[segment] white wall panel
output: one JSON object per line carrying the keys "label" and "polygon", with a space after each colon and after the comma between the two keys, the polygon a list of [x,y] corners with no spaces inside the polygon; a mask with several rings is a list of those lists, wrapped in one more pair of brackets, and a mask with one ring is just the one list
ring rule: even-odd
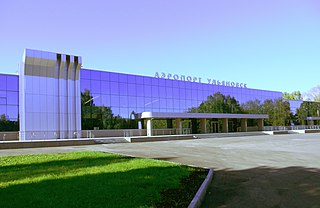
{"label": "white wall panel", "polygon": [[19,77],[20,99],[20,122],[21,140],[44,139],[69,138],[74,138],[75,132],[81,130],[81,104],[79,72],[81,64],[81,58],[79,58],[79,63],[74,63],[74,57],[70,55],[70,60],[67,55],[26,49]]}

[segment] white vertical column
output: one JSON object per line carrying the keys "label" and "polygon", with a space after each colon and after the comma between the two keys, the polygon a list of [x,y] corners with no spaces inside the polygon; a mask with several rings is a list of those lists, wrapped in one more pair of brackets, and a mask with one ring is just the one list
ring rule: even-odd
{"label": "white vertical column", "polygon": [[228,118],[223,118],[222,121],[222,132],[224,133],[228,133]]}
{"label": "white vertical column", "polygon": [[247,132],[247,119],[243,118],[241,120],[241,131],[243,132]]}
{"label": "white vertical column", "polygon": [[263,131],[264,127],[264,120],[262,119],[257,119],[258,129],[258,131]]}
{"label": "white vertical column", "polygon": [[58,137],[62,139],[66,138],[67,134],[67,109],[66,110],[67,105],[67,101],[66,97],[67,95],[66,91],[67,85],[66,86],[67,70],[66,55],[61,54],[61,60],[59,66],[59,81],[58,102],[59,108],[58,112],[59,118],[59,130],[60,136]]}
{"label": "white vertical column", "polygon": [[206,132],[207,134],[206,125],[206,120],[207,119],[204,118],[200,119],[200,127],[201,133],[205,134]]}
{"label": "white vertical column", "polygon": [[77,138],[80,138],[81,136],[81,100],[80,81],[80,74],[81,64],[82,62],[81,57],[78,57],[78,59],[75,64],[75,75],[74,79],[75,91],[75,126],[75,130],[77,133]]}
{"label": "white vertical column", "polygon": [[47,85],[47,91],[48,95],[47,98],[47,102],[48,108],[47,106],[48,114],[48,131],[50,131],[50,135],[49,133],[51,139],[55,139],[59,138],[58,132],[57,131],[59,128],[59,121],[58,108],[59,110],[58,101],[58,83],[59,73],[58,68],[57,54],[53,53],[49,53],[48,56],[47,68],[48,72]]}
{"label": "white vertical column", "polygon": [[153,130],[152,127],[152,119],[147,119],[147,136],[153,136],[152,131]]}
{"label": "white vertical column", "polygon": [[175,123],[177,131],[176,134],[182,134],[182,120],[177,118],[176,120],[175,118]]}
{"label": "white vertical column", "polygon": [[67,70],[67,98],[68,106],[67,104],[68,114],[68,138],[74,138],[75,124],[75,96],[74,77],[75,72],[74,65],[74,57],[72,56],[70,56],[69,62]]}
{"label": "white vertical column", "polygon": [[26,96],[25,76],[26,78],[25,72],[30,70],[27,64],[29,61],[26,60],[30,57],[27,50],[25,50],[24,53],[23,58],[19,66],[19,118],[20,122],[19,123],[20,132],[19,133],[19,140],[21,141],[25,141],[26,139],[26,119],[25,112],[26,114],[25,108],[26,102],[25,104],[26,99],[25,94]]}

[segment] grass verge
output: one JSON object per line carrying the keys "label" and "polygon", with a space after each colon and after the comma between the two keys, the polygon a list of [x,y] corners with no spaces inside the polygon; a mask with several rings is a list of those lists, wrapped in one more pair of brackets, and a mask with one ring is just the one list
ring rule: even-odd
{"label": "grass verge", "polygon": [[[199,169],[195,169],[180,165],[157,160],[135,158],[131,158],[99,152],[73,152],[73,153],[0,157],[0,208],[13,207],[15,208],[22,207],[26,208],[31,207],[60,207],[58,208],[68,207],[169,207],[179,206],[185,203],[189,203],[205,177],[205,171],[200,174]],[[181,202],[181,193],[189,196]],[[184,192],[191,187],[192,191]]]}

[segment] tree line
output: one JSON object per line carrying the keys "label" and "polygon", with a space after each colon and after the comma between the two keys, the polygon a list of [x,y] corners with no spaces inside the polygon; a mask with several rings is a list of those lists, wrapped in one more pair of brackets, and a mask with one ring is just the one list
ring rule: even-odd
{"label": "tree line", "polygon": [[8,119],[7,119],[5,114],[2,114],[0,117],[0,130],[1,132],[6,131],[19,131],[19,122],[17,121],[11,121]]}
{"label": "tree line", "polygon": [[[95,128],[102,129],[133,129],[137,128],[137,121],[133,119],[129,119],[123,118],[122,117],[118,115],[114,115],[111,108],[110,107],[102,106],[96,106],[94,102],[94,99],[89,90],[85,90],[85,91],[81,93],[81,114],[82,130],[91,130]],[[130,113],[134,115],[134,112]]]}
{"label": "tree line", "polygon": [[[290,103],[284,99],[301,100],[301,93],[298,91],[293,93],[284,93],[283,99],[279,99],[273,100],[269,99],[262,102],[258,100],[249,101],[245,103],[241,104],[233,97],[228,95],[226,96],[218,92],[213,95],[208,96],[206,100],[201,103],[198,107],[190,108],[187,112],[200,113],[232,113],[237,114],[241,113],[256,114],[265,114],[269,115],[269,119],[265,119],[265,126],[278,126],[299,125],[303,125],[307,124],[305,119],[308,117],[320,117],[320,102],[304,101],[294,113],[290,111]],[[94,127],[98,127],[100,129],[133,129],[137,128],[137,121],[131,118],[123,118],[118,115],[114,115],[110,107],[102,106],[96,106],[93,98],[89,90],[86,90],[81,93],[81,107],[82,111],[81,115],[82,121],[82,129],[85,130],[94,129]],[[4,114],[0,116],[0,131],[19,131],[19,121],[10,121]],[[166,128],[165,121],[159,123],[160,128]],[[250,121],[252,126],[255,121]],[[133,115],[135,111],[130,114]]]}
{"label": "tree line", "polygon": [[197,107],[192,108],[187,112],[200,113],[233,113],[237,114],[241,113],[246,114],[265,114],[269,115],[269,119],[265,119],[265,126],[279,126],[298,125],[302,125],[306,124],[305,118],[309,117],[314,117],[319,116],[320,108],[320,103],[304,101],[301,105],[299,109],[294,113],[290,111],[290,103],[287,101],[281,98],[273,100],[268,99],[263,102],[258,100],[248,101],[246,103],[240,104],[235,98],[230,96],[225,96],[219,92],[212,95],[208,96],[206,101],[204,101]]}

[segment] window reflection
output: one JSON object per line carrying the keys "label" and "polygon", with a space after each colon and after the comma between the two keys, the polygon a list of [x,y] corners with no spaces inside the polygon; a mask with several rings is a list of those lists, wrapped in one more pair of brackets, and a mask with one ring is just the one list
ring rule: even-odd
{"label": "window reflection", "polygon": [[95,105],[96,106],[101,106],[102,105],[101,100],[101,95],[100,94],[96,94],[94,93],[92,94],[93,98],[92,98]]}
{"label": "window reflection", "polygon": [[155,86],[159,86],[159,79],[157,78],[152,78],[152,85]]}
{"label": "window reflection", "polygon": [[126,96],[120,96],[120,107],[129,107],[128,104],[128,97]]}
{"label": "window reflection", "polygon": [[18,86],[18,76],[8,76],[7,79],[7,90],[10,91],[19,91]]}
{"label": "window reflection", "polygon": [[110,88],[111,94],[115,95],[119,95],[119,83],[117,82],[111,82],[110,84]]}
{"label": "window reflection", "polygon": [[119,81],[118,77],[119,77],[117,73],[110,73],[110,81],[113,82],[118,82]]}
{"label": "window reflection", "polygon": [[159,97],[162,98],[166,98],[167,97],[166,94],[166,88],[164,87],[159,87]]}
{"label": "window reflection", "polygon": [[166,103],[167,105],[166,100],[167,99],[162,99],[160,98],[159,100],[160,108],[167,108]]}
{"label": "window reflection", "polygon": [[119,107],[120,103],[119,100],[119,96],[111,95],[111,101],[110,99],[111,103],[111,106],[114,107]]}
{"label": "window reflection", "polygon": [[101,91],[101,82],[100,81],[92,80],[91,83],[91,92],[94,93],[100,93]]}
{"label": "window reflection", "polygon": [[127,75],[123,74],[119,74],[119,82],[123,83],[127,83],[128,82],[128,78]]}
{"label": "window reflection", "polygon": [[138,108],[142,108],[143,107],[144,108],[145,107],[145,103],[144,98],[138,98],[137,101],[137,106]]}
{"label": "window reflection", "polygon": [[87,90],[91,90],[90,81],[91,80],[82,79],[84,80],[81,80],[80,84],[80,88],[83,93],[87,88]]}
{"label": "window reflection", "polygon": [[7,94],[7,104],[10,105],[18,105],[18,92],[14,92],[8,91]]}
{"label": "window reflection", "polygon": [[152,86],[152,97],[159,97],[159,90],[158,86]]}
{"label": "window reflection", "polygon": [[128,106],[131,108],[136,108],[137,106],[137,98],[133,96],[129,96],[128,99]]}
{"label": "window reflection", "polygon": [[148,77],[143,77],[143,84],[146,85],[152,85],[152,78]]}
{"label": "window reflection", "polygon": [[152,104],[152,108],[155,109],[156,109],[160,108],[159,101],[159,99],[152,99],[151,104]]}
{"label": "window reflection", "polygon": [[172,88],[168,87],[166,89],[166,97],[169,98],[173,98],[173,95]]}
{"label": "window reflection", "polygon": [[150,86],[148,87],[144,87],[144,96],[149,97],[151,97],[151,92],[152,94],[151,89],[151,87]]}
{"label": "window reflection", "polygon": [[167,106],[167,108],[173,108],[173,100],[172,99],[168,99],[166,100]]}
{"label": "window reflection", "polygon": [[92,70],[91,73],[91,80],[101,80],[101,75],[100,77],[101,73],[100,71]]}
{"label": "window reflection", "polygon": [[81,69],[80,71],[80,75],[81,79],[90,79],[91,77],[90,73],[91,71],[92,70]]}
{"label": "window reflection", "polygon": [[123,95],[128,95],[128,91],[127,84],[125,83],[120,83],[119,86],[120,93],[118,94]]}
{"label": "window reflection", "polygon": [[110,94],[110,82],[104,81],[102,81],[101,84],[101,93],[104,94]]}
{"label": "window reflection", "polygon": [[6,105],[7,103],[7,102],[6,98],[1,98],[0,96],[0,104]]}
{"label": "window reflection", "polygon": [[[94,72],[90,70],[81,70],[81,78],[80,87],[82,92],[89,90],[94,102],[91,105],[83,106],[82,111],[84,120],[83,125],[87,128],[93,128],[95,124],[102,128],[121,128],[120,123],[128,125],[123,119],[129,119],[131,112],[142,112],[146,111],[159,112],[186,112],[189,108],[198,107],[200,103],[206,100],[208,95],[212,95],[217,92],[236,97],[239,101],[244,102],[254,99],[261,99],[282,97],[280,93],[265,91],[259,91],[248,89],[244,89],[191,82],[174,80],[161,79],[149,77],[145,77],[136,75],[130,75],[108,72]],[[7,107],[10,104],[17,108],[18,104],[18,96],[14,86],[4,85],[0,83],[0,98],[0,108],[9,118],[14,118],[14,112],[11,108],[10,116],[7,115]],[[5,79],[8,83],[9,78],[0,75],[0,80]],[[119,124],[117,127],[111,125],[112,122]],[[12,83],[17,78],[10,77]],[[115,122],[111,119],[120,119],[119,121]],[[107,118],[113,121],[107,122]]]}
{"label": "window reflection", "polygon": [[18,117],[18,106],[12,106],[8,105],[7,108],[7,115],[9,118],[9,120],[14,120],[16,121]]}
{"label": "window reflection", "polygon": [[136,83],[139,84],[144,84],[143,76],[136,76]]}
{"label": "window reflection", "polygon": [[107,107],[111,105],[110,99],[110,95],[102,95],[101,98],[101,104],[102,106],[106,106]]}
{"label": "window reflection", "polygon": [[6,107],[6,105],[0,105],[0,116],[4,114],[5,116],[7,114]]}
{"label": "window reflection", "polygon": [[0,90],[6,90],[7,86],[6,88],[6,76],[4,75],[0,75]]}
{"label": "window reflection", "polygon": [[110,73],[108,72],[101,72],[101,80],[104,81],[108,81],[109,83],[110,79]]}
{"label": "window reflection", "polygon": [[136,90],[136,85],[134,84],[128,84],[128,95],[131,96],[136,96],[137,95]]}
{"label": "window reflection", "polygon": [[135,86],[137,87],[137,91],[135,92],[137,92],[137,96],[141,96],[140,97],[144,96],[144,89],[145,89],[144,85],[137,84],[139,85]]}
{"label": "window reflection", "polygon": [[127,75],[127,79],[128,83],[136,84],[134,83],[136,83],[136,76],[134,75]]}

